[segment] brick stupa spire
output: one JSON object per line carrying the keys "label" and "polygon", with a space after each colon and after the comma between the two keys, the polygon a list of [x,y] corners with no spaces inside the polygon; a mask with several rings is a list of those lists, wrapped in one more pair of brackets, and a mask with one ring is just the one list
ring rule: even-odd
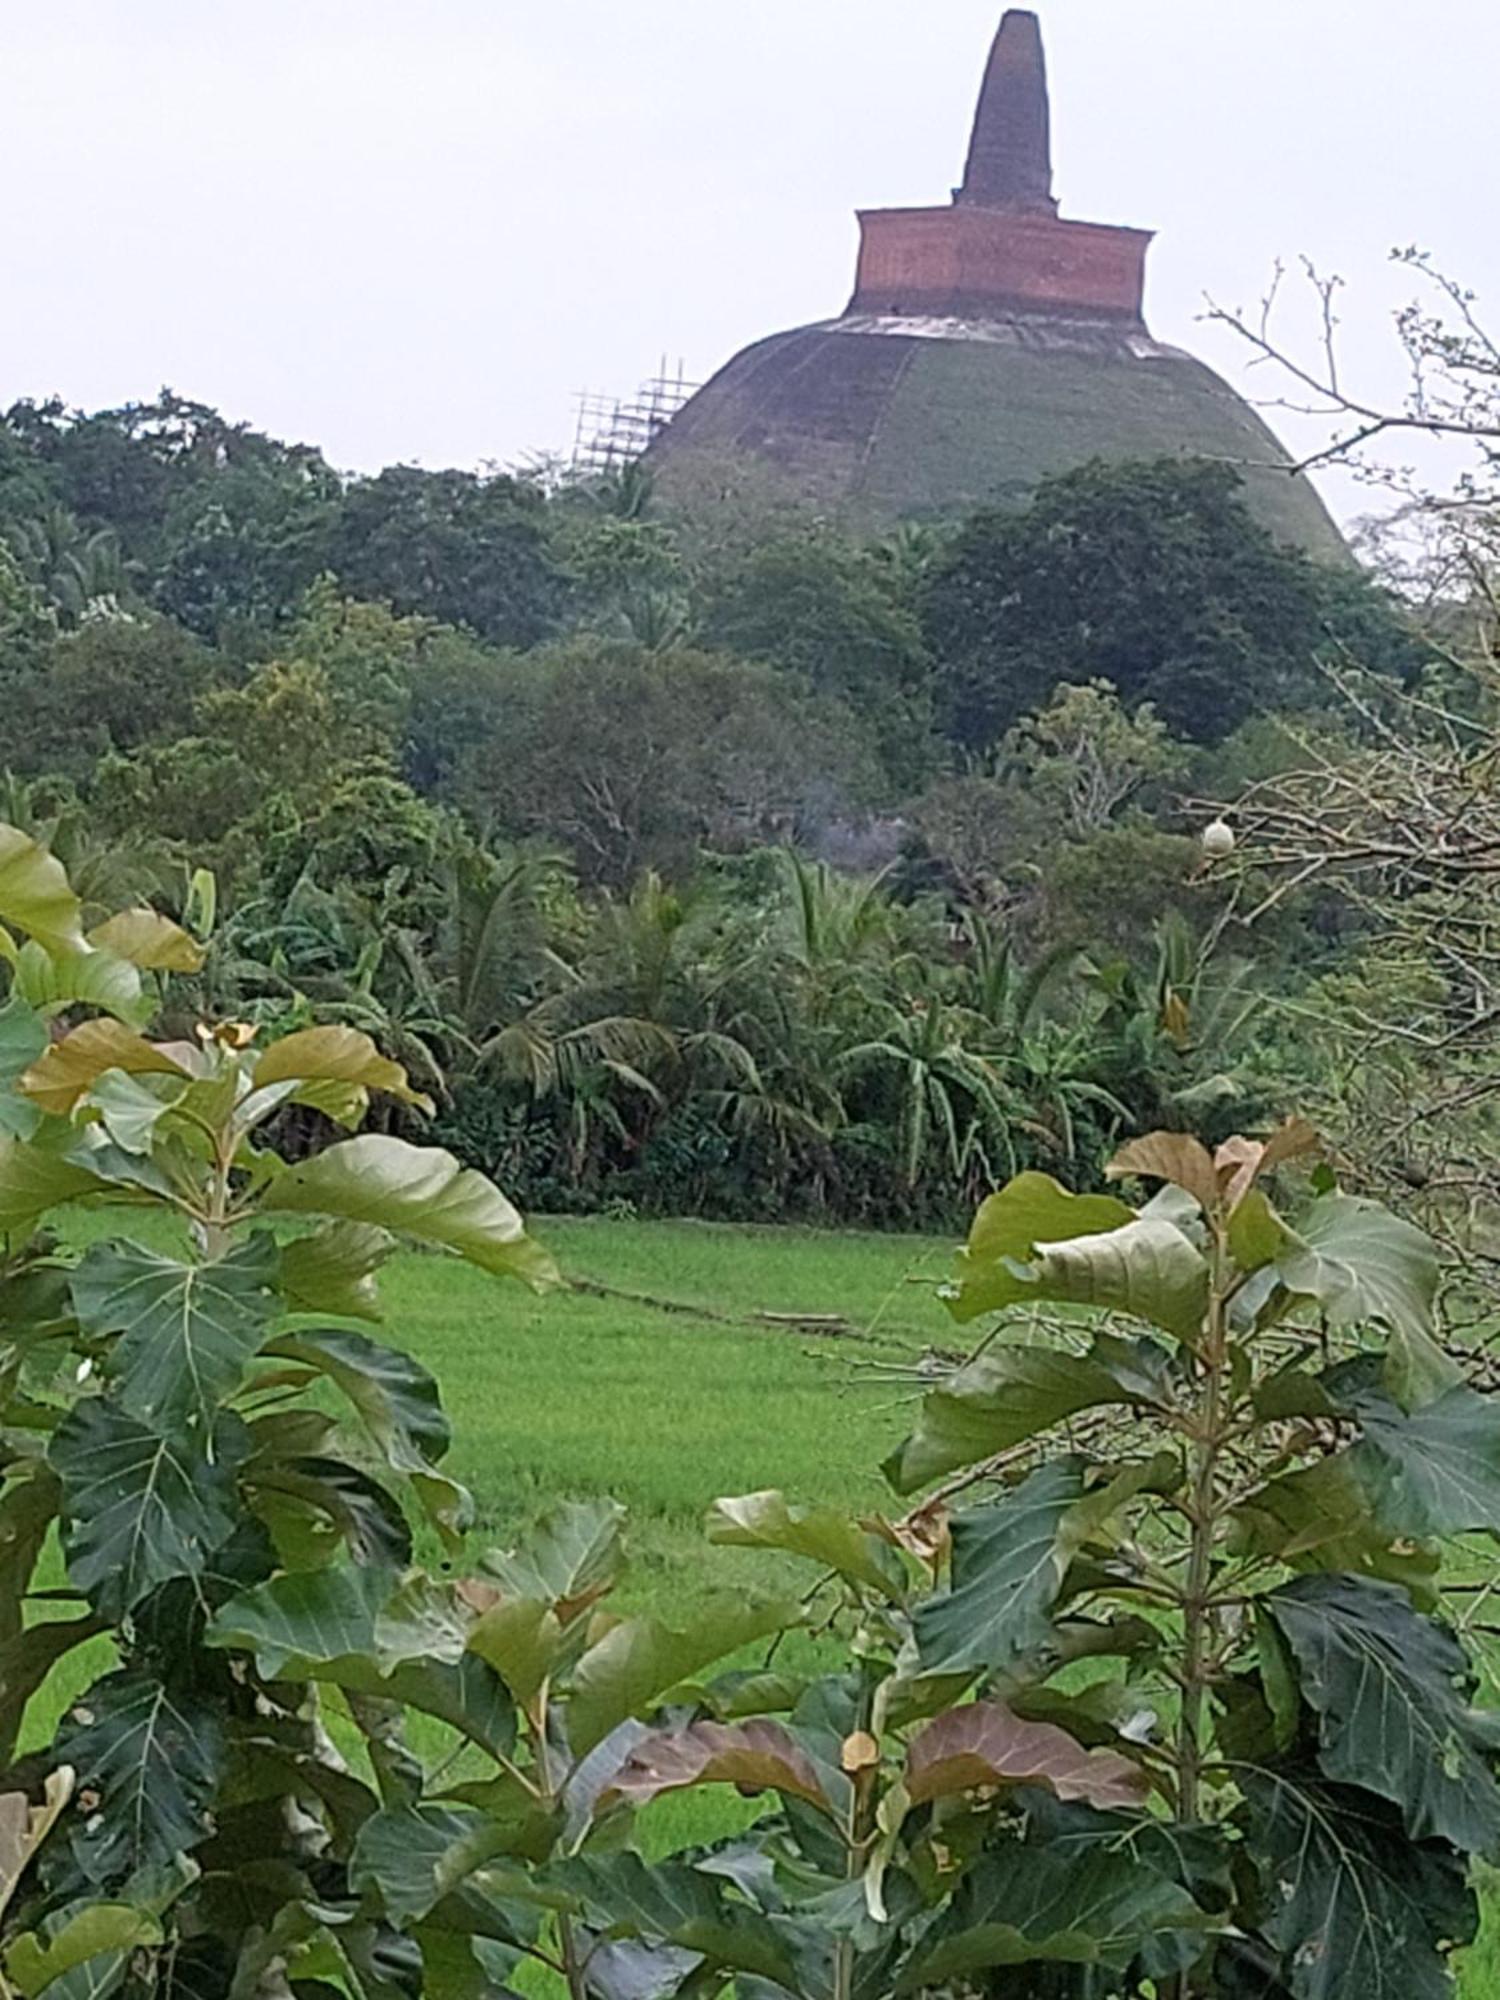
{"label": "brick stupa spire", "polygon": [[992,46],[973,127],[963,183],[953,197],[958,204],[994,208],[1012,208],[1056,216],[1058,205],[1052,194],[1049,103],[1044,53],[1039,18],[1032,12],[1012,8],[1004,16]]}
{"label": "brick stupa spire", "polygon": [[861,212],[861,250],[851,313],[903,316],[975,318],[1021,315],[1143,324],[1144,263],[1152,232],[1060,219],[1052,190],[1049,101],[1040,24],[1035,13],[1012,8],[1004,15],[990,53],[971,138],[964,179],[948,208],[895,209]]}

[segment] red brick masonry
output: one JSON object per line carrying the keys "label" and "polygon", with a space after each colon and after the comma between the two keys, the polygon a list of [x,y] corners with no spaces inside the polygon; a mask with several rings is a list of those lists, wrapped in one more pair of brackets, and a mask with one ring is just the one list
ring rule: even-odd
{"label": "red brick masonry", "polygon": [[1142,324],[1145,257],[1153,232],[1110,225],[1058,220],[1044,213],[957,205],[950,208],[887,209],[860,213],[861,248],[851,313],[972,316],[987,310],[1045,312]]}

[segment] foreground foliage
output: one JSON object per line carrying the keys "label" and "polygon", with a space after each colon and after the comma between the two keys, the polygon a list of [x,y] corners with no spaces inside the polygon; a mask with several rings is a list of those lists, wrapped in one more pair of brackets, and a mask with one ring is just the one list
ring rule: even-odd
{"label": "foreground foliage", "polygon": [[[1473,1672],[1440,1610],[1440,1543],[1500,1526],[1500,1421],[1437,1345],[1428,1240],[1316,1168],[1294,1224],[1271,1199],[1316,1153],[1304,1125],[1218,1147],[1160,1132],[1119,1154],[1116,1174],[1164,1183],[1143,1207],[1023,1172],[982,1206],[948,1303],[959,1322],[1000,1317],[972,1358],[934,1388],[887,1471],[898,1492],[930,1491],[905,1518],[859,1518],[772,1491],[719,1499],[707,1516],[713,1542],[804,1558],[815,1582],[800,1601],[738,1594],[679,1620],[609,1611],[623,1561],[621,1511],[609,1501],[560,1505],[521,1544],[438,1573],[421,1561],[464,1554],[467,1498],[442,1469],[449,1431],[431,1378],[374,1332],[377,1269],[398,1236],[539,1285],[553,1272],[498,1189],[439,1150],[368,1132],[282,1160],[272,1138],[295,1113],[357,1127],[374,1093],[416,1105],[408,1075],[354,1028],[319,1026],[263,1042],[238,1024],[148,1039],[164,976],[195,977],[202,949],[191,933],[141,907],[89,928],[56,860],[12,834],[0,859],[0,915],[14,982],[5,1010],[3,1361],[0,1713],[6,1744],[3,1980],[18,1995],[473,1996],[503,1992],[526,1961],[603,2000],[722,1988],[849,2000],[959,1986],[1047,1994],[1445,1992],[1445,1954],[1474,1931],[1468,1858],[1500,1847],[1493,1728],[1471,1707]],[[741,1835],[648,1864],[638,1843],[658,1799],[717,1785],[770,1802]],[[103,1238],[68,1252],[41,1231],[52,1212],[81,1204],[165,1212],[176,1242]],[[32,1699],[83,1644],[109,1653],[47,1745],[26,1732]]]}

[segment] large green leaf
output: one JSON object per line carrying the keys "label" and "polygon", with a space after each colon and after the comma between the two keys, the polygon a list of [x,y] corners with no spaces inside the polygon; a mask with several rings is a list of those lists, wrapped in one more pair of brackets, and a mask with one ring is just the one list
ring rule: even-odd
{"label": "large green leaf", "polygon": [[221,1415],[212,1439],[193,1442],[165,1437],[119,1408],[111,1398],[91,1397],[80,1401],[54,1433],[47,1455],[63,1484],[64,1550],[71,1580],[101,1614],[117,1620],[151,1590],[174,1577],[199,1575],[212,1551],[226,1541],[236,1526],[235,1469],[248,1448],[248,1435],[237,1419]]}
{"label": "large green leaf", "polygon": [[108,1630],[105,1619],[89,1614],[72,1618],[39,1620],[20,1627],[0,1642],[0,1768],[9,1761],[24,1720],[27,1705],[60,1661],[77,1647]]}
{"label": "large green leaf", "polygon": [[192,1434],[210,1440],[218,1410],[240,1385],[247,1363],[263,1340],[275,1304],[270,1288],[277,1266],[276,1248],[261,1236],[236,1247],[215,1262],[189,1265],[130,1243],[98,1243],[90,1247],[72,1280],[72,1296],[81,1327],[91,1336],[119,1335],[108,1358],[108,1374],[122,1408],[160,1431]]}
{"label": "large green leaf", "polygon": [[382,1055],[374,1041],[363,1032],[341,1024],[326,1024],[291,1033],[270,1044],[258,1058],[252,1074],[252,1086],[258,1090],[284,1082],[341,1084],[362,1091],[380,1091],[407,1104],[432,1111],[431,1100],[411,1088],[404,1067]]}
{"label": "large green leaf", "polygon": [[[884,1472],[898,1492],[907,1493],[951,1470],[989,1458],[1088,1408],[1146,1401],[1152,1387],[1144,1353],[1133,1366],[1130,1344],[1105,1336],[1086,1357],[1062,1349],[997,1342],[924,1398],[917,1428],[885,1463]],[[1148,1355],[1164,1360],[1158,1348]]]}
{"label": "large green leaf", "polygon": [[708,1541],[722,1545],[777,1549],[805,1557],[898,1603],[904,1599],[907,1577],[900,1558],[890,1546],[832,1506],[793,1506],[776,1490],[715,1500],[709,1511],[706,1524]]}
{"label": "large green leaf", "polygon": [[[100,1955],[108,1954],[122,1970],[125,1955],[137,1948],[158,1944],[162,1938],[161,1922],[152,1914],[126,1903],[89,1903],[43,1935],[32,1931],[17,1938],[6,1951],[5,1970],[15,1990],[29,2000],[46,1992],[62,2000],[64,1989],[56,1983],[85,1967],[96,1977]],[[92,1982],[81,1991],[105,1991]]]}
{"label": "large green leaf", "polygon": [[622,1534],[626,1511],[613,1499],[601,1497],[557,1503],[543,1514],[516,1550],[489,1549],[481,1561],[483,1569],[511,1597],[535,1600],[557,1609],[565,1622],[605,1592],[616,1581],[623,1559]]}
{"label": "large green leaf", "polygon": [[1025,1174],[984,1204],[960,1259],[958,1281],[948,1297],[949,1309],[960,1322],[1019,1303],[1064,1302],[1117,1310],[1146,1319],[1186,1341],[1197,1338],[1207,1302],[1208,1268],[1204,1257],[1174,1220],[1160,1213],[1137,1214],[1111,1197],[1069,1195],[1045,1175]]}
{"label": "large green leaf", "polygon": [[530,1704],[553,1671],[561,1651],[564,1635],[561,1621],[550,1601],[534,1599],[504,1599],[481,1614],[468,1635],[468,1649],[493,1668],[519,1703]]}
{"label": "large green leaf", "polygon": [[408,1704],[447,1723],[487,1749],[506,1752],[514,1739],[514,1712],[495,1672],[474,1654],[450,1658],[457,1627],[451,1615],[395,1587],[390,1571],[341,1563],[316,1570],[286,1573],[241,1594],[222,1607],[207,1629],[206,1643],[251,1652],[264,1677],[316,1678],[358,1693]]}
{"label": "large green leaf", "polygon": [[26,931],[52,952],[71,955],[84,949],[79,899],[72,890],[63,867],[50,852],[13,826],[0,826],[0,923]]}
{"label": "large green leaf", "polygon": [[91,1020],[81,1024],[47,1049],[21,1079],[21,1090],[43,1110],[55,1116],[69,1116],[78,1102],[108,1071],[117,1070],[133,1076],[156,1074],[185,1079],[189,1074],[173,1055],[115,1020]]}
{"label": "large green leaf", "polygon": [[286,1170],[271,1183],[261,1203],[266,1211],[321,1215],[374,1225],[454,1252],[492,1273],[517,1276],[534,1285],[549,1282],[557,1275],[549,1255],[527,1236],[519,1214],[491,1182],[441,1148],[419,1147],[385,1135],[369,1134],[337,1143],[302,1165]]}
{"label": "large green leaf", "polygon": [[1356,1450],[1335,1454],[1268,1482],[1243,1501],[1235,1511],[1236,1551],[1279,1560],[1292,1569],[1344,1572],[1402,1583],[1424,1609],[1437,1608],[1435,1579],[1441,1562],[1435,1551],[1414,1545],[1406,1532],[1374,1519]]}
{"label": "large green leaf", "polygon": [[374,1651],[376,1617],[394,1588],[390,1572],[340,1562],[317,1569],[284,1572],[234,1597],[219,1610],[206,1633],[208,1644],[234,1647],[254,1654],[258,1671],[268,1679],[281,1678],[292,1664],[324,1663],[353,1653]]}
{"label": "large green leaf", "polygon": [[290,1307],[300,1312],[378,1320],[381,1316],[374,1276],[395,1248],[395,1240],[386,1230],[360,1223],[339,1222],[284,1244],[282,1251],[282,1288]]}
{"label": "large green leaf", "polygon": [[1370,1200],[1332,1193],[1314,1202],[1302,1217],[1293,1244],[1275,1263],[1276,1274],[1291,1295],[1314,1301],[1331,1328],[1381,1325],[1392,1339],[1388,1383],[1398,1400],[1409,1407],[1432,1399],[1459,1380],[1459,1369],[1441,1353],[1431,1336],[1439,1267],[1433,1242],[1423,1232]]}
{"label": "large green leaf", "polygon": [[599,1800],[602,1806],[619,1797],[641,1806],[667,1792],[725,1782],[747,1792],[773,1790],[828,1810],[828,1801],[812,1760],[792,1732],[778,1721],[758,1718],[734,1724],[700,1721],[681,1730],[651,1732],[635,1743]]}
{"label": "large green leaf", "polygon": [[1203,1255],[1176,1224],[1163,1218],[1144,1216],[1117,1230],[1039,1247],[1026,1271],[1035,1298],[1120,1312],[1144,1319],[1190,1344],[1200,1336],[1208,1298],[1208,1265]]}
{"label": "large green leaf", "polygon": [[981,1204],[964,1251],[960,1253],[957,1295],[951,1304],[956,1316],[964,1320],[1034,1298],[1034,1289],[1011,1267],[1030,1262],[1037,1245],[1118,1229],[1134,1220],[1134,1211],[1114,1196],[1072,1194],[1052,1178],[1036,1171],[1020,1174]]}
{"label": "large green leaf", "polygon": [[929,1599],[918,1608],[914,1622],[918,1656],[924,1674],[948,1674],[983,1668],[1007,1669],[1044,1646],[1052,1633],[1051,1616],[1071,1552],[1064,1526],[1083,1494],[1084,1462],[1068,1456],[1039,1468],[1012,1494],[993,1505],[964,1513],[953,1519],[951,1585],[947,1594]]}
{"label": "large green leaf", "polygon": [[374,1889],[391,1921],[401,1927],[425,1917],[475,1869],[496,1856],[510,1852],[512,1829],[506,1820],[475,1812],[430,1806],[388,1808],[370,1816],[361,1827],[349,1864],[349,1884],[355,1891]]}
{"label": "large green leaf", "polygon": [[1223,1201],[1223,1190],[1213,1157],[1199,1139],[1181,1132],[1157,1130],[1125,1143],[1108,1163],[1105,1174],[1110,1180],[1130,1176],[1163,1181],[1189,1194],[1205,1214],[1216,1214]]}
{"label": "large green leaf", "polygon": [[1061,1844],[1016,1846],[985,1855],[966,1875],[949,1906],[924,1936],[921,1947],[899,1980],[898,1993],[965,1983],[986,1969],[1038,1961],[1122,1969],[1153,1939],[1167,1933],[1210,1929],[1214,1925],[1184,1886],[1136,1855],[1129,1838],[1116,1833],[1080,1847]]}
{"label": "large green leaf", "polygon": [[89,1196],[109,1192],[110,1184],[104,1178],[35,1143],[0,1135],[0,1234],[28,1234],[49,1209]]}
{"label": "large green leaf", "polygon": [[1500,1842],[1500,1793],[1482,1735],[1459,1689],[1468,1667],[1461,1649],[1448,1631],[1414,1611],[1404,1593],[1391,1585],[1361,1579],[1318,1575],[1299,1578],[1261,1600],[1295,1656],[1303,1697],[1319,1718],[1320,1764],[1329,1778],[1373,1793],[1398,1807],[1413,1839],[1444,1839],[1464,1851],[1489,1852]]}
{"label": "large green leaf", "polygon": [[1365,1793],[1329,1783],[1315,1771],[1266,1771],[1245,1772],[1240,1778],[1254,1844],[1264,1856],[1270,1878],[1261,1922],[1267,1939],[1282,1955],[1284,1981],[1297,2000],[1451,2000],[1453,1988],[1447,1950],[1471,1940],[1477,1928],[1477,1909],[1464,1858],[1439,1842],[1415,1843],[1407,1838],[1397,1814]]}
{"label": "large green leaf", "polygon": [[31,1137],[39,1121],[39,1109],[18,1092],[19,1080],[44,1051],[49,1041],[46,1023],[19,993],[12,992],[0,1009],[0,1132],[22,1139]]}
{"label": "large green leaf", "polygon": [[1409,1413],[1376,1390],[1356,1394],[1348,1404],[1363,1426],[1363,1438],[1350,1460],[1384,1530],[1394,1535],[1418,1537],[1500,1529],[1500,1409],[1495,1398],[1458,1385]]}
{"label": "large green leaf", "polygon": [[185,1080],[157,1077],[148,1082],[122,1070],[109,1070],[99,1077],[80,1102],[89,1111],[95,1113],[110,1141],[126,1154],[150,1155],[160,1123],[172,1107],[175,1098],[191,1088]]}
{"label": "large green leaf", "polygon": [[270,1354],[300,1363],[325,1375],[348,1398],[373,1438],[395,1466],[404,1471],[421,1471],[443,1458],[451,1441],[451,1431],[434,1378],[408,1353],[347,1329],[322,1329],[281,1335],[268,1348]]}
{"label": "large green leaf", "polygon": [[87,947],[82,953],[55,956],[34,940],[21,947],[14,969],[14,988],[32,1006],[52,1018],[71,1006],[84,1005],[104,1010],[132,1028],[146,1025],[154,1004],[146,992],[136,966],[110,952]]}
{"label": "large green leaf", "polygon": [[75,1707],[58,1737],[54,1754],[77,1773],[78,1795],[97,1801],[71,1835],[74,1856],[88,1878],[101,1887],[118,1886],[136,1872],[190,1851],[212,1832],[209,1811],[222,1759],[221,1727],[214,1709],[141,1671],[126,1669],[95,1683]]}
{"label": "large green leaf", "polygon": [[685,1624],[674,1628],[651,1616],[624,1619],[583,1655],[573,1676],[573,1692],[568,1711],[569,1738],[575,1755],[581,1755],[628,1717],[644,1715],[680,1683],[743,1646],[792,1625],[798,1617],[796,1606],[742,1595],[706,1605]]}
{"label": "large green leaf", "polygon": [[[670,1860],[649,1864],[633,1853],[583,1855],[560,1863],[547,1872],[546,1882],[571,1893],[589,1927],[611,1936],[631,1936],[675,1946],[700,1955],[711,1966],[744,1973],[793,1993],[801,1990],[788,1944],[763,1915],[727,1897],[723,1883],[683,1862]],[[688,1968],[679,1968],[675,1986]]]}
{"label": "large green leaf", "polygon": [[206,955],[204,947],[171,919],[148,907],[136,907],[119,912],[88,931],[88,942],[97,950],[107,952],[143,969],[192,974],[201,969]]}
{"label": "large green leaf", "polygon": [[[327,1420],[306,1407],[258,1418],[254,1433],[260,1449],[245,1471],[246,1496],[254,1512],[268,1528],[285,1565],[294,1569],[317,1567],[332,1558],[341,1543],[358,1563],[374,1567],[401,1568],[411,1559],[412,1534],[401,1505],[390,1488],[347,1457],[319,1455],[319,1448],[305,1449],[297,1433]],[[278,1449],[275,1432],[287,1429],[286,1456]]]}
{"label": "large green leaf", "polygon": [[913,1805],[981,1787],[1026,1785],[1043,1787],[1063,1801],[1082,1801],[1102,1810],[1138,1808],[1145,1800],[1150,1784],[1142,1767],[1109,1750],[1087,1751],[1063,1729],[1043,1722],[1022,1721],[1004,1702],[992,1700],[965,1704],[940,1714],[914,1737],[908,1751],[905,1785]]}

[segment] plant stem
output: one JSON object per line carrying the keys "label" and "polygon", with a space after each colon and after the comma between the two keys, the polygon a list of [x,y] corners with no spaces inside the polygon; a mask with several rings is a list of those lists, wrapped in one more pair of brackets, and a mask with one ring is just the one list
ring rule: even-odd
{"label": "plant stem", "polygon": [[[556,1772],[548,1743],[549,1688],[545,1680],[530,1704],[521,1704],[522,1723],[530,1738],[536,1783],[528,1787],[548,1810],[553,1809],[560,1797],[565,1775]],[[587,1954],[580,1954],[572,1918],[560,1910],[554,1919],[562,1970],[571,2000],[590,2000],[585,1974]]]}
{"label": "plant stem", "polygon": [[1177,1743],[1179,1817],[1189,1821],[1199,1818],[1203,1723],[1209,1675],[1209,1648],[1214,1617],[1211,1601],[1212,1566],[1219,1519],[1218,1468],[1227,1428],[1223,1406],[1224,1372],[1227,1364],[1226,1285],[1227,1250],[1221,1230],[1215,1228],[1209,1304],[1201,1359],[1203,1392],[1192,1459],[1189,1506],[1191,1533],[1182,1602],[1184,1615],[1182,1679],[1183,1692]]}

